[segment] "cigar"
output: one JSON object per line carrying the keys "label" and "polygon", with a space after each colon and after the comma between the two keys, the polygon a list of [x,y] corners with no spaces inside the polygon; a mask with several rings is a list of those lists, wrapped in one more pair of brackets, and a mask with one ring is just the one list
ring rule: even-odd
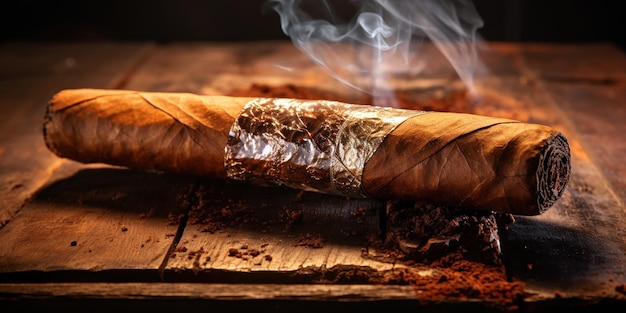
{"label": "cigar", "polygon": [[359,198],[424,201],[444,205],[519,215],[538,215],[543,213],[560,198],[568,182],[571,170],[569,145],[564,135],[548,126],[473,114],[411,110],[324,100],[214,96],[186,93],[96,89],[66,89],[55,94],[48,103],[43,128],[45,144],[57,156],[85,163],[104,163],[123,167],[220,179],[231,179],[269,186],[284,186],[310,191]]}

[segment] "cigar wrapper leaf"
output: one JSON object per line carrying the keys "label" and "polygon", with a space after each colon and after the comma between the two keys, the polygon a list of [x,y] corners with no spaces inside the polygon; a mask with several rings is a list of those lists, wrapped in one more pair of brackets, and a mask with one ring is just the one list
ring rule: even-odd
{"label": "cigar wrapper leaf", "polygon": [[350,104],[332,101],[214,96],[167,92],[144,92],[129,90],[85,89],[67,89],[55,94],[48,104],[43,129],[46,146],[58,156],[85,163],[103,163],[134,168],[222,179],[235,179],[263,185],[284,185],[294,188],[353,197],[427,201],[440,204],[521,215],[540,215],[559,199],[567,184],[571,170],[569,144],[562,134],[547,126],[506,119],[460,113],[428,112]]}

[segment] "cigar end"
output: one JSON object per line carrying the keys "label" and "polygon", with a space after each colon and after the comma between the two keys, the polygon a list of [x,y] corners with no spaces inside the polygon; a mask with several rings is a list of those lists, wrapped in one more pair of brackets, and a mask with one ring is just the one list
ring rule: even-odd
{"label": "cigar end", "polygon": [[567,140],[562,134],[558,133],[548,139],[545,146],[541,152],[538,166],[536,174],[537,180],[537,191],[538,195],[537,199],[538,209],[538,213],[541,214],[554,205],[561,196],[565,189],[570,177],[571,167],[571,158],[569,145]]}

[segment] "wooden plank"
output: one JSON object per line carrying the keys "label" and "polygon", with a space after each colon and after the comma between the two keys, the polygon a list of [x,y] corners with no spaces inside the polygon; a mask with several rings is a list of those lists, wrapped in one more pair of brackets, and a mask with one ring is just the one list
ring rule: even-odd
{"label": "wooden plank", "polygon": [[477,55],[480,61],[484,65],[484,69],[477,73],[477,79],[481,80],[485,78],[496,77],[519,77],[520,75],[521,48],[520,44],[516,43],[492,42],[485,42],[478,46]]}
{"label": "wooden plank", "polygon": [[117,298],[124,299],[129,298],[150,300],[159,297],[175,299],[191,300],[199,298],[218,300],[234,300],[239,299],[244,295],[249,299],[267,299],[284,300],[288,299],[301,300],[329,300],[358,301],[415,299],[409,295],[412,287],[395,285],[385,286],[376,286],[359,284],[355,285],[347,284],[343,285],[277,284],[242,284],[216,283],[208,284],[186,283],[176,283],[174,289],[171,283],[143,283],[131,282],[129,283],[53,283],[49,284],[35,283],[30,284],[8,283],[0,283],[0,298],[6,299],[14,295],[27,295],[31,297],[59,297],[92,298],[110,299]]}
{"label": "wooden plank", "polygon": [[592,302],[601,299],[625,299],[622,289],[625,279],[626,250],[625,235],[622,225],[626,220],[623,177],[625,173],[622,164],[624,150],[621,136],[626,130],[621,122],[626,111],[622,108],[625,55],[612,46],[605,44],[573,45],[526,44],[521,46],[521,56],[518,63],[523,80],[507,83],[501,80],[492,88],[528,104],[530,121],[550,125],[562,131],[569,139],[573,154],[572,163],[573,170],[570,183],[562,198],[553,209],[538,217],[518,217],[505,234],[503,241],[509,271],[513,277],[527,283],[533,296],[528,298],[529,308],[547,308],[563,299],[577,298]]}
{"label": "wooden plank", "polygon": [[[138,276],[155,281],[159,279],[158,270],[166,256],[178,230],[179,218],[188,208],[181,204],[189,193],[189,179],[147,172],[139,172],[99,165],[85,166],[68,162],[56,171],[48,184],[44,185],[2,230],[2,241],[0,245],[0,266],[3,279],[19,281],[73,281],[91,279],[89,275],[105,281],[126,280],[124,270],[151,270],[151,273]],[[110,270],[123,270],[120,272],[105,272]]]}
{"label": "wooden plank", "polygon": [[[193,272],[197,279],[217,279],[206,276],[221,272],[252,273],[246,276],[246,281],[257,281],[262,275],[268,283],[288,280],[313,280],[321,278],[311,273],[324,269],[329,271],[344,266],[351,266],[350,270],[361,267],[376,270],[388,270],[395,268],[393,264],[373,261],[362,257],[371,236],[381,236],[379,214],[385,210],[385,201],[346,198],[280,188],[267,188],[251,186],[247,184],[227,183],[219,184],[202,184],[199,202],[204,204],[193,210],[177,249],[180,253],[170,259],[167,265],[172,275],[183,273],[185,269]],[[235,219],[232,215],[241,216],[240,220]],[[226,275],[221,279],[230,279]]]}
{"label": "wooden plank", "polygon": [[0,114],[2,118],[0,125],[0,176],[2,180],[0,186],[0,227],[9,222],[11,218],[34,192],[45,183],[54,167],[58,166],[59,159],[52,155],[45,147],[41,131],[46,104],[52,95],[61,89],[66,88],[89,86],[106,88],[116,86],[150,46],[143,44],[121,44],[103,43],[84,45],[78,43],[58,44],[13,43],[0,46]]}
{"label": "wooden plank", "polygon": [[159,280],[158,270],[169,250],[178,228],[178,220],[170,221],[171,216],[176,217],[188,207],[180,205],[181,195],[188,196],[190,180],[162,176],[156,173],[134,172],[96,164],[88,166],[57,158],[44,147],[41,130],[46,103],[54,93],[62,89],[83,87],[118,88],[151,49],[151,45],[142,43],[126,44],[98,43],[92,44],[7,44],[0,49],[4,78],[12,78],[0,81],[2,111],[8,123],[2,123],[1,142],[2,212],[5,222],[0,232],[0,265],[4,279],[20,281],[39,280],[59,280],[66,281],[90,279],[90,272],[101,272],[100,279],[109,280],[130,279],[119,275],[107,275],[108,269],[151,270],[151,280]]}
{"label": "wooden plank", "polygon": [[[362,257],[362,249],[367,247],[367,236],[378,234],[382,204],[375,201],[354,202],[347,199],[293,191],[247,186],[244,195],[238,183],[203,180],[122,169],[97,164],[86,166],[50,157],[29,171],[31,164],[19,161],[36,153],[46,154],[39,132],[27,127],[21,144],[12,141],[20,135],[0,135],[3,158],[3,177],[9,205],[17,207],[0,233],[0,280],[30,283],[0,284],[0,296],[10,299],[22,296],[46,299],[40,305],[67,303],[66,299],[90,301],[101,297],[123,301],[128,298],[157,297],[178,305],[184,301],[211,301],[222,297],[244,306],[249,299],[288,301],[302,305],[300,298],[330,300],[339,307],[342,299],[370,298],[374,290],[380,287],[394,305],[401,307],[404,299],[413,304],[430,298],[419,296],[429,290],[393,286],[345,285],[350,287],[319,285],[268,285],[277,282],[314,282],[321,278],[310,273],[336,273],[331,269],[362,269],[383,272],[398,270],[400,265]],[[581,84],[582,71],[569,75],[577,80],[546,83],[545,77],[533,71],[545,61],[532,63],[519,47],[502,45],[493,50],[499,57],[486,60],[495,72],[479,87],[497,100],[493,107],[473,109],[553,126],[566,134],[572,146],[574,171],[570,185],[557,205],[540,217],[521,217],[502,234],[504,254],[512,279],[526,283],[532,296],[524,300],[525,308],[541,308],[578,303],[578,308],[594,304],[625,303],[618,286],[624,283],[624,232],[621,227],[625,221],[620,161],[624,145],[615,134],[624,133],[620,127],[600,133],[595,126],[605,120],[618,122],[624,115],[605,116],[624,97],[618,83],[591,83],[572,94],[569,83]],[[97,88],[99,80],[111,82],[114,87],[143,90],[178,91],[211,94],[226,94],[256,82],[274,84],[296,83],[355,96],[354,92],[338,84],[290,46],[271,43],[249,44],[196,44],[166,45],[150,51],[150,58],[138,69],[135,62],[124,63],[134,70],[131,76],[119,68],[93,79]],[[53,67],[36,76],[37,66],[26,65],[23,76],[9,83],[8,77],[20,72],[16,53],[2,63],[10,63],[0,85],[7,94],[0,109],[12,117],[7,124],[19,128],[22,120],[39,125],[35,112],[59,86],[76,87],[75,77],[89,85],[89,72],[60,75]],[[147,285],[87,284],[83,292],[79,284],[29,284],[33,281],[156,281],[162,279],[175,283],[186,291],[179,294],[161,284]],[[436,86],[450,79],[443,71],[408,87]],[[33,83],[50,95],[29,98],[27,87]],[[304,70],[288,71],[275,65],[284,61]],[[590,118],[584,114],[592,102],[602,105]],[[22,99],[31,106],[10,107],[7,100]],[[185,284],[180,282],[236,282],[245,284]],[[476,302],[448,299],[442,305]],[[240,219],[219,220],[219,216],[237,214]],[[426,267],[422,273],[436,277],[441,274]],[[549,55],[552,48],[535,47],[536,51]],[[273,291],[289,295],[277,300]],[[22,183],[34,174],[36,183]],[[144,292],[133,293],[133,288],[146,288]],[[25,185],[28,192],[15,196]],[[592,120],[588,127],[582,124],[588,117]]]}
{"label": "wooden plank", "polygon": [[[514,232],[516,244],[526,246],[525,253],[518,261],[528,263],[524,270],[522,266],[510,268],[517,276],[534,281],[543,281],[547,284],[531,284],[550,296],[578,296],[585,297],[626,299],[620,288],[626,281],[626,240],[626,233],[622,226],[626,220],[626,210],[624,204],[623,177],[623,144],[618,137],[624,132],[623,122],[613,123],[626,113],[615,95],[624,94],[619,86],[601,86],[593,82],[575,81],[563,85],[541,81],[538,85],[539,92],[545,92],[545,102],[559,108],[555,110],[540,108],[547,114],[557,118],[568,130],[576,158],[573,164],[574,171],[570,187],[571,193],[563,198],[561,209],[546,217],[546,226],[539,226],[522,221]],[[592,63],[608,56],[593,52],[588,59]],[[611,152],[611,156],[603,157],[598,153],[603,150]],[[528,233],[540,234],[529,240]],[[613,60],[618,63],[625,58],[618,58]],[[545,294],[540,293],[536,296],[541,299]],[[591,124],[598,128],[591,129]]]}
{"label": "wooden plank", "polygon": [[412,286],[385,286],[344,284],[340,285],[304,284],[227,284],[167,283],[65,283],[33,284],[0,284],[0,301],[4,309],[12,311],[35,309],[50,312],[60,310],[67,312],[80,312],[87,308],[95,312],[135,312],[139,311],[162,312],[194,310],[205,308],[221,311],[238,311],[242,310],[284,312],[318,312],[322,310],[338,310],[381,311],[392,310],[396,312],[452,312],[460,310],[478,310],[482,312],[503,312],[499,309],[481,301],[443,301],[429,302],[412,296]]}
{"label": "wooden plank", "polygon": [[522,49],[526,65],[535,75],[543,80],[554,80],[569,82],[579,82],[591,84],[606,84],[623,83],[626,78],[626,55],[617,47],[609,43],[597,42],[592,43],[552,44],[522,44]]}
{"label": "wooden plank", "polygon": [[626,85],[606,85],[557,83],[545,82],[544,86],[552,99],[576,126],[588,156],[601,172],[610,184],[613,191],[622,203],[626,202],[626,152],[626,142],[623,137],[626,132],[626,95]]}
{"label": "wooden plank", "polygon": [[[533,217],[517,217],[515,222],[503,234],[502,242],[508,270],[513,279],[526,283],[531,296],[525,301],[540,307],[549,307],[551,301],[583,298],[590,302],[600,299],[626,299],[618,287],[625,282],[626,263],[624,233],[621,226],[626,220],[624,205],[594,159],[590,158],[589,151],[592,144],[586,140],[602,138],[589,138],[580,122],[563,103],[563,98],[556,101],[550,89],[546,89],[543,81],[527,69],[523,74],[528,77],[527,81],[495,79],[488,83],[488,88],[509,96],[527,105],[530,114],[529,121],[549,125],[563,132],[569,140],[572,150],[572,176],[567,189],[557,204],[541,216]],[[618,170],[618,164],[608,160],[602,165],[611,170]],[[575,100],[569,94],[566,101],[586,101],[585,97]],[[613,139],[596,143],[611,146]],[[600,120],[604,118],[599,112],[596,117]],[[583,106],[594,106],[591,102]],[[612,106],[608,100],[605,105]]]}

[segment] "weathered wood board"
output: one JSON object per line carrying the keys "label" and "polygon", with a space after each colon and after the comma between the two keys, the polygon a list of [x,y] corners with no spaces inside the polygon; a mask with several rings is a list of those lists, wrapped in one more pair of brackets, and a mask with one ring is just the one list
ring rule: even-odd
{"label": "weathered wood board", "polygon": [[134,66],[150,48],[151,44],[116,44],[107,42],[88,45],[78,43],[60,44],[51,44],[21,43],[5,44],[0,51],[0,113],[2,117],[0,137],[0,173],[2,180],[0,187],[0,225],[6,224],[30,196],[47,181],[60,160],[48,151],[43,143],[41,124],[45,113],[45,105],[52,95],[62,89],[89,86],[104,88],[117,86],[127,76]]}
{"label": "weathered wood board", "polygon": [[[202,94],[227,94],[255,83],[274,85],[291,84],[334,92],[349,100],[363,95],[337,82],[286,42],[249,43],[121,44],[114,43],[12,44],[0,46],[0,112],[3,117],[0,135],[0,294],[2,298],[42,298],[42,304],[63,305],[55,299],[111,300],[128,304],[127,299],[148,300],[159,297],[180,305],[179,299],[194,300],[200,305],[219,300],[273,300],[288,308],[298,308],[298,301],[333,301],[337,307],[356,307],[369,301],[406,310],[418,308],[420,300],[412,286],[318,285],[310,270],[352,267],[388,272],[401,265],[363,257],[368,237],[380,235],[384,202],[372,200],[350,200],[291,190],[249,186],[159,173],[135,171],[98,164],[84,165],[56,158],[45,147],[40,132],[46,101],[58,90],[77,87],[120,88],[153,91],[178,91]],[[623,309],[626,265],[626,208],[626,180],[624,133],[626,90],[625,55],[608,44],[577,45],[493,44],[484,53],[488,76],[482,77],[478,89],[496,101],[477,111],[551,125],[569,137],[573,155],[573,177],[561,201],[541,217],[520,217],[501,233],[505,264],[511,278],[526,283],[532,296],[525,300],[527,311],[561,305],[565,307],[616,304]],[[441,59],[418,80],[404,86],[413,89],[460,84]],[[431,308],[472,307],[475,301],[449,301]],[[240,214],[240,219],[226,223],[214,217],[226,214]],[[228,200],[243,193],[241,202],[229,204]]]}
{"label": "weathered wood board", "polygon": [[[126,269],[154,269],[153,280],[158,280],[157,270],[170,246],[179,224],[168,225],[168,211],[158,211],[163,208],[176,212],[182,208],[177,203],[175,180],[169,178],[165,181],[156,175],[136,174],[102,165],[88,166],[57,158],[45,148],[41,128],[46,104],[52,95],[62,89],[92,86],[103,88],[114,88],[123,82],[153,45],[140,43],[128,44],[101,43],[88,45],[76,44],[50,44],[42,45],[25,43],[5,46],[0,55],[3,79],[0,85],[3,90],[1,107],[7,122],[2,124],[2,192],[0,212],[3,216],[0,266],[8,279],[24,280],[17,273],[23,273],[31,280],[92,280],[84,272]],[[168,201],[169,206],[161,204],[152,207],[149,200],[155,191],[165,194],[154,201]],[[132,186],[130,194],[121,192],[115,186]],[[117,273],[118,279],[126,280]],[[180,188],[187,186],[182,182]]]}

